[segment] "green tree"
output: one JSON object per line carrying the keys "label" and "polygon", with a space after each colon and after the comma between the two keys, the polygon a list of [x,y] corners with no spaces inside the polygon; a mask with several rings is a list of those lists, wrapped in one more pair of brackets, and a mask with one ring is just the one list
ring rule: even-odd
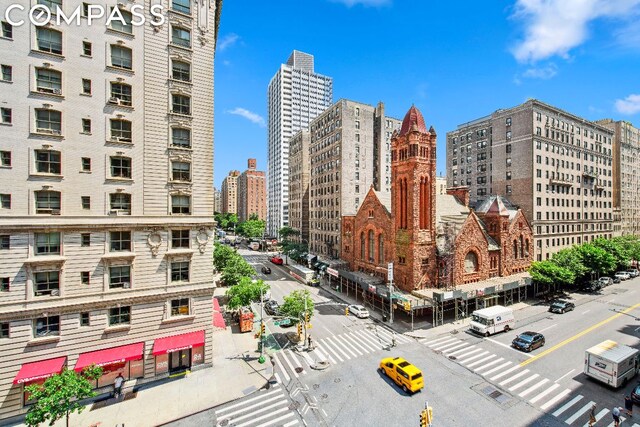
{"label": "green tree", "polygon": [[616,239],[612,239],[598,238],[591,243],[595,246],[601,248],[614,257],[616,265],[615,269],[620,269],[624,270],[629,266],[630,256],[625,246],[621,241]]}
{"label": "green tree", "polygon": [[236,252],[228,246],[216,243],[214,245],[213,259],[213,263],[214,267],[217,271],[223,271],[231,258],[238,256]]}
{"label": "green tree", "polygon": [[562,287],[572,285],[576,278],[573,272],[566,268],[558,266],[553,262],[549,260],[544,260],[546,261],[533,262],[529,270],[533,281],[549,286],[553,286],[558,285]]}
{"label": "green tree", "polygon": [[617,237],[613,239],[621,244],[625,249],[630,259],[631,260],[636,261],[640,260],[640,238],[637,236],[632,236],[629,235],[625,236]]}
{"label": "green tree", "polygon": [[589,273],[589,269],[583,264],[581,256],[576,246],[571,248],[563,249],[553,255],[551,261],[558,266],[565,268],[573,273],[576,279],[582,278]]}
{"label": "green tree", "polygon": [[288,242],[290,238],[291,237],[298,236],[300,235],[300,231],[291,227],[287,226],[283,226],[285,227],[280,228],[279,232],[280,240],[283,242]]}
{"label": "green tree", "polygon": [[237,225],[238,221],[237,215],[234,213],[219,213],[215,215],[214,214],[214,218],[217,223],[219,227],[225,230],[229,230],[235,228],[233,227]]}
{"label": "green tree", "polygon": [[103,369],[94,365],[84,368],[81,374],[65,368],[61,373],[48,378],[42,385],[36,384],[25,387],[25,391],[36,401],[29,409],[25,418],[25,423],[29,426],[36,426],[49,420],[49,426],[66,416],[66,423],[68,427],[70,415],[75,412],[81,413],[86,407],[80,403],[80,400],[96,396],[92,382],[102,375]]}
{"label": "green tree", "polygon": [[257,218],[257,215],[254,219],[250,219],[239,224],[236,230],[238,234],[243,236],[249,239],[261,238],[264,234],[266,226],[266,222]]}
{"label": "green tree", "polygon": [[227,306],[231,309],[235,309],[240,307],[249,305],[252,301],[260,301],[262,293],[266,293],[271,287],[262,280],[254,280],[249,277],[242,277],[237,284],[227,290],[226,295],[229,298]]}
{"label": "green tree", "polygon": [[299,320],[305,317],[305,300],[306,302],[306,310],[310,318],[313,314],[313,310],[314,304],[312,299],[308,290],[295,290],[289,295],[284,297],[284,302],[280,309],[279,314],[290,318]]}
{"label": "green tree", "polygon": [[602,248],[590,243],[586,243],[578,247],[578,250],[581,256],[583,264],[591,272],[607,275],[615,271],[616,265],[616,260],[614,256]]}
{"label": "green tree", "polygon": [[221,280],[228,286],[233,286],[238,284],[243,277],[251,277],[256,273],[253,267],[252,267],[240,256],[236,254],[228,260],[223,270],[222,269]]}

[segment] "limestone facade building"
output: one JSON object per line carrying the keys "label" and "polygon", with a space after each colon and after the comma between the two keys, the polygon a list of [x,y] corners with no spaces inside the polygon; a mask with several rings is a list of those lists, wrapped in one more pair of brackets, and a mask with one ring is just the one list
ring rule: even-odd
{"label": "limestone facade building", "polygon": [[238,179],[240,175],[240,171],[234,170],[229,172],[223,181],[221,188],[222,212],[236,214],[238,213]]}
{"label": "limestone facade building", "polygon": [[304,129],[297,132],[289,142],[290,153],[289,160],[290,179],[289,184],[289,226],[294,229],[300,231],[299,235],[293,238],[301,243],[304,242],[308,244],[309,240],[309,179],[310,173],[309,152],[310,134],[308,130]]}
{"label": "limestone facade building", "polygon": [[257,170],[257,166],[256,159],[248,159],[247,168],[238,178],[237,185],[237,195],[238,205],[237,209],[239,221],[247,221],[251,215],[257,215],[258,219],[266,220],[266,185],[265,172]]}
{"label": "limestone facade building", "polygon": [[449,187],[464,185],[470,188],[471,205],[475,205],[491,195],[500,195],[508,198],[523,210],[534,231],[535,260],[548,259],[559,250],[600,237],[612,237],[614,233],[612,154],[614,134],[612,130],[537,100],[533,99],[513,108],[497,110],[489,116],[462,124],[454,131],[447,133],[447,178]]}
{"label": "limestone facade building", "polygon": [[[83,16],[79,25],[12,26],[3,21],[0,37],[0,103],[2,110],[0,149],[0,257],[0,348],[0,421],[24,413],[28,402],[23,386],[41,381],[65,367],[78,370],[90,362],[102,365],[106,372],[96,385],[101,391],[111,387],[117,372],[123,372],[128,384],[136,384],[212,363],[212,298],[214,286],[211,268],[213,223],[213,61],[222,1],[207,0],[198,2],[165,2],[163,25],[151,25],[155,18],[144,8],[146,24],[139,26],[115,22],[108,28],[96,21],[90,27]],[[100,5],[119,9],[129,24],[133,2],[104,1]],[[20,3],[27,11],[34,2],[20,0],[0,3],[0,17],[11,3]],[[80,3],[56,1],[68,16]]]}

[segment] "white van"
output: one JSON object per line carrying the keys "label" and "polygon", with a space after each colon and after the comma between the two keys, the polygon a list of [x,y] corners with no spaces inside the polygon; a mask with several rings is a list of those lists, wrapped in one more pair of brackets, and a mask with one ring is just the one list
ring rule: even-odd
{"label": "white van", "polygon": [[512,309],[498,305],[483,309],[474,311],[471,318],[470,327],[471,331],[481,335],[486,336],[504,331],[505,332],[515,328],[515,320]]}

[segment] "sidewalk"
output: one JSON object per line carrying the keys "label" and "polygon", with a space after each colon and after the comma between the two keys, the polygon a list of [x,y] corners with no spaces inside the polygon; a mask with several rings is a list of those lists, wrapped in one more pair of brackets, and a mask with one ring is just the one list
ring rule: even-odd
{"label": "sidewalk", "polygon": [[[73,414],[70,419],[70,425],[83,427],[120,425],[137,426],[160,425],[203,410],[208,409],[247,395],[265,386],[272,374],[272,367],[268,360],[263,364],[258,364],[257,342],[251,333],[238,333],[236,325],[234,333],[231,326],[221,330],[216,330],[212,333],[213,349],[213,367],[192,372],[185,377],[145,384],[133,395],[127,395],[123,401],[111,403],[114,399],[109,399],[106,406],[101,402],[91,404],[80,414]],[[63,419],[53,425],[62,427],[66,424]],[[98,409],[91,409],[95,407],[103,406]]]}

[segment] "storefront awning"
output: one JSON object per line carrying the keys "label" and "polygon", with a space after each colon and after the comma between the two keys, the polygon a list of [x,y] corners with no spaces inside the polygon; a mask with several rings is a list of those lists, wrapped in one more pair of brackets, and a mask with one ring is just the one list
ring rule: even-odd
{"label": "storefront awning", "polygon": [[154,356],[158,355],[201,346],[205,344],[205,331],[198,331],[196,332],[166,337],[155,340],[152,353]]}
{"label": "storefront awning", "polygon": [[131,345],[120,346],[92,352],[80,354],[80,355],[74,369],[77,372],[81,372],[84,368],[93,364],[97,366],[105,366],[113,364],[122,363],[132,360],[138,360],[143,357],[144,347],[144,343],[129,344]]}
{"label": "storefront awning", "polygon": [[12,382],[15,384],[20,384],[48,378],[61,372],[66,362],[66,357],[58,357],[60,358],[51,359],[35,362],[23,364],[17,375]]}

